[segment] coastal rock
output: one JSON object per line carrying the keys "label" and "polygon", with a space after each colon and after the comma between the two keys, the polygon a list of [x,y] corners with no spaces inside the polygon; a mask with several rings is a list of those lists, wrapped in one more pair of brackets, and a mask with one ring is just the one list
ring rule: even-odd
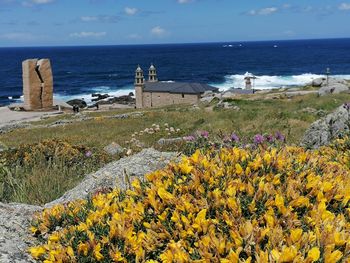
{"label": "coastal rock", "polygon": [[228,102],[221,101],[217,104],[217,108],[227,109],[231,109],[239,111],[240,109],[239,107]]}
{"label": "coastal rock", "polygon": [[116,115],[110,116],[107,118],[116,119],[120,119],[137,118],[142,117],[145,115],[141,112],[132,112],[134,113],[122,114],[118,114]]}
{"label": "coastal rock", "polygon": [[136,100],[132,96],[124,95],[125,96],[114,97],[99,101],[99,104],[118,104],[128,105],[131,104],[135,104]]}
{"label": "coastal rock", "polygon": [[66,103],[72,106],[77,105],[80,107],[78,108],[86,108],[87,106],[87,104],[84,100],[80,99],[75,99],[71,100],[66,102]]}
{"label": "coastal rock", "polygon": [[310,127],[305,133],[301,143],[302,146],[313,149],[318,148],[321,146],[328,145],[333,139],[337,138],[342,135],[349,131],[350,112],[341,105],[336,111],[313,123]]}
{"label": "coastal rock", "polygon": [[153,149],[143,149],[140,153],[118,160],[107,165],[95,173],[87,175],[83,181],[78,186],[67,192],[60,198],[44,206],[46,207],[50,207],[56,204],[69,202],[78,199],[86,198],[90,194],[95,192],[100,189],[117,187],[124,189],[128,188],[130,183],[136,178],[142,179],[144,175],[151,172],[162,168],[172,160],[176,160],[176,153],[160,152]]}
{"label": "coastal rock", "polygon": [[177,137],[179,138],[172,138],[168,139],[162,138],[158,141],[158,144],[163,146],[165,145],[169,145],[183,142],[185,140],[181,137]]}
{"label": "coastal rock", "polygon": [[30,257],[26,251],[30,247],[35,245],[35,240],[29,232],[30,221],[34,213],[41,210],[41,207],[21,204],[6,204],[0,203],[0,262],[13,263],[21,263],[36,262]]}
{"label": "coastal rock", "polygon": [[314,79],[311,84],[311,86],[316,87],[321,87],[326,80],[326,78],[316,78],[318,79]]}
{"label": "coastal rock", "polygon": [[112,156],[120,155],[124,152],[124,148],[122,147],[118,144],[114,142],[105,147],[104,148],[103,150],[108,154]]}
{"label": "coastal rock", "polygon": [[322,78],[317,78],[312,81],[312,82],[308,84],[309,86],[318,87],[331,86],[335,84],[342,84],[346,85],[348,84],[346,80],[342,79],[329,77],[327,83],[327,78],[325,77],[320,77]]}
{"label": "coastal rock", "polygon": [[94,102],[95,102],[106,99],[110,97],[108,94],[92,94],[92,97],[95,97],[91,100]]}
{"label": "coastal rock", "polygon": [[318,92],[320,96],[323,96],[329,94],[338,94],[344,92],[348,92],[349,90],[349,86],[345,84],[339,83],[334,83],[334,84],[326,86],[320,88]]}

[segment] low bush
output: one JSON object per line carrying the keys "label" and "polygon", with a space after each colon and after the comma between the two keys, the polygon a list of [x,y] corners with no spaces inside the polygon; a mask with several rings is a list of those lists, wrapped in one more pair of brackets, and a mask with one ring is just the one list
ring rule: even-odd
{"label": "low bush", "polygon": [[169,165],[166,169],[148,174],[144,182],[137,180],[132,183],[133,188],[126,191],[116,189],[110,192],[99,191],[88,199],[60,205],[45,210],[34,219],[31,229],[42,245],[29,249],[35,259],[46,262],[225,262],[350,262],[350,206],[349,139],[342,139],[331,146],[312,151],[292,146],[243,148],[234,147],[208,150],[204,153],[197,151],[190,157],[184,158],[180,163]]}

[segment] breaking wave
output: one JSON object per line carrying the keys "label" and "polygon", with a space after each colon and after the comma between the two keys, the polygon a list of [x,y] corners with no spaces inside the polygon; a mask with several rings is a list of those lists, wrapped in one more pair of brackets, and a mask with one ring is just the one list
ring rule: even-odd
{"label": "breaking wave", "polygon": [[[324,77],[324,75],[320,75],[308,73],[305,74],[289,76],[267,76],[269,75],[255,76],[258,78],[254,80],[254,88],[259,89],[274,89],[283,87],[287,87],[303,86],[308,84],[312,82],[312,80],[319,78]],[[245,75],[226,75],[225,78],[225,82],[221,83],[212,83],[210,84],[222,90],[226,90],[232,88],[245,88],[245,84],[244,79]],[[345,79],[350,79],[350,75],[334,75],[331,77]]]}

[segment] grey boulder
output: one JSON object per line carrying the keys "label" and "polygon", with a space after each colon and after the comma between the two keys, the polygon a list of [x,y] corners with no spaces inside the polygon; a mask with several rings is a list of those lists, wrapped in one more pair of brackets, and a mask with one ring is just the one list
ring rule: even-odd
{"label": "grey boulder", "polygon": [[337,109],[337,110],[321,119],[313,123],[310,127],[306,132],[301,142],[302,146],[313,149],[318,148],[322,146],[327,145],[333,140],[349,132],[350,118],[350,112],[342,106]]}

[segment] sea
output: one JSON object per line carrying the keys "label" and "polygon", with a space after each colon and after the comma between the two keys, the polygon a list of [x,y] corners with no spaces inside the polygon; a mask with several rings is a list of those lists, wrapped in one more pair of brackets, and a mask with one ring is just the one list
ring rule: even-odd
{"label": "sea", "polygon": [[255,89],[265,89],[305,85],[316,78],[325,76],[327,67],[331,76],[350,79],[350,39],[323,39],[316,40],[271,41],[180,44],[138,45],[51,47],[30,47],[0,48],[0,106],[20,101],[22,93],[22,61],[31,58],[50,58],[52,66],[54,81],[54,94],[55,98],[67,101],[73,98],[83,98],[89,102],[93,93],[109,94],[115,96],[128,94],[133,91],[134,76],[137,65],[142,67],[147,78],[148,69],[152,62],[156,66],[159,80],[163,81],[196,82],[209,84],[223,90],[233,88],[244,88],[244,75],[248,72],[258,77],[253,84]]}

